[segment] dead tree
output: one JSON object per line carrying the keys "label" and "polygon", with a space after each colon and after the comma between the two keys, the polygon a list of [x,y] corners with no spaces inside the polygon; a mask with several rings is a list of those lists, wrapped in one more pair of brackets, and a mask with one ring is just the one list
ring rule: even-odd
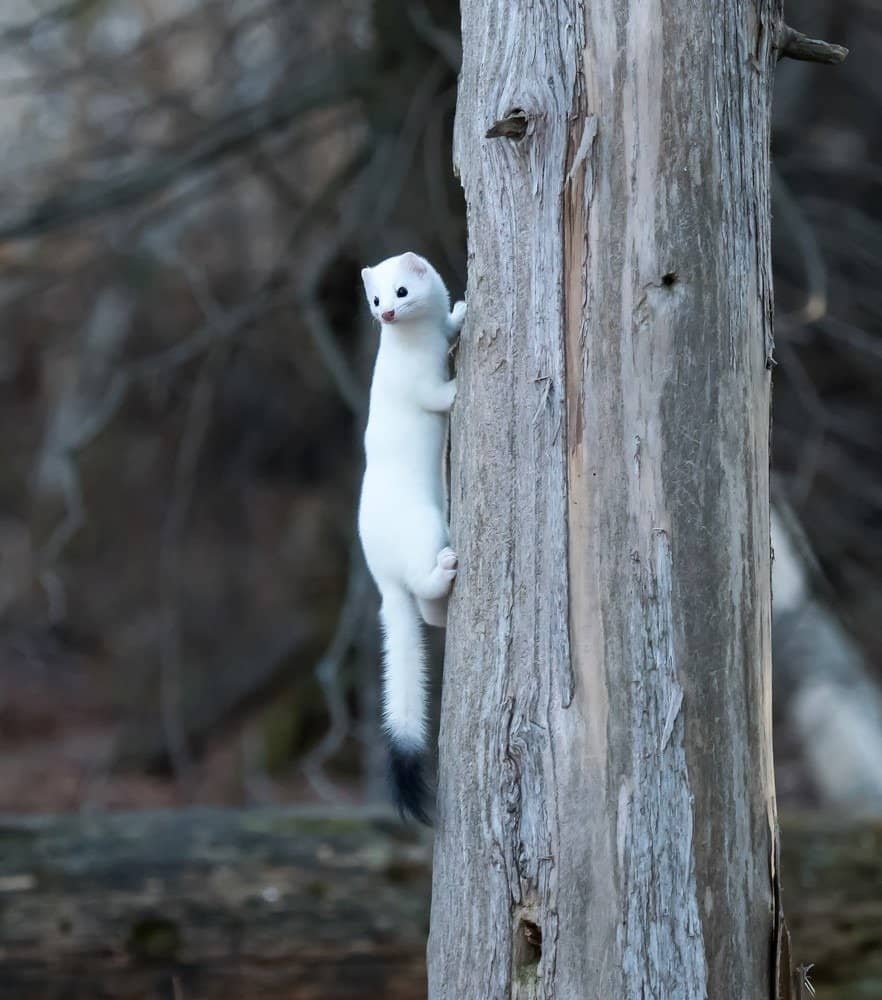
{"label": "dead tree", "polygon": [[551,0],[541,5],[463,0],[463,60],[454,147],[470,218],[469,315],[459,354],[459,393],[453,420],[451,498],[454,542],[462,565],[450,614],[440,736],[439,795],[429,959],[430,999],[772,997],[775,964],[782,965],[780,996],[789,995],[790,973],[777,893],[777,826],[772,766],[770,674],[769,392],[773,361],[769,188],[770,99],[775,60],[798,36],[783,27],[778,2],[719,3]]}

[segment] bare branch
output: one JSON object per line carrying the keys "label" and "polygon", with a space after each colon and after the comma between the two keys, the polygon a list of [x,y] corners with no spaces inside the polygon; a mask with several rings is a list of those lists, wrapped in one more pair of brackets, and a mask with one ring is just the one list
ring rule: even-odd
{"label": "bare branch", "polygon": [[170,759],[177,781],[186,782],[192,763],[181,712],[180,602],[181,578],[180,564],[185,525],[194,493],[199,460],[210,423],[217,379],[229,355],[230,341],[217,343],[204,362],[191,397],[190,405],[177,456],[173,493],[168,513],[163,527],[159,563],[159,579],[162,628],[160,643],[161,666],[160,675],[160,697],[162,722]]}
{"label": "bare branch", "polygon": [[[214,346],[204,361],[192,394],[186,421],[177,456],[174,485],[169,511],[163,528],[159,563],[161,615],[162,619],[160,687],[161,716],[170,760],[177,780],[186,782],[192,763],[181,707],[182,696],[180,683],[181,665],[180,649],[181,571],[180,564],[185,525],[195,492],[199,460],[210,425],[217,383],[230,354],[232,344],[229,338],[215,339]],[[211,328],[217,328],[225,318],[223,311],[200,274],[181,258],[180,263],[194,296]]]}
{"label": "bare branch", "polygon": [[129,331],[134,308],[132,298],[111,287],[98,297],[87,329],[73,379],[62,392],[50,416],[44,442],[36,464],[35,476],[37,491],[43,495],[59,494],[64,503],[64,515],[40,551],[38,573],[50,602],[50,617],[57,620],[64,615],[64,602],[60,579],[54,571],[54,566],[64,549],[85,523],[86,511],[76,456],[103,431],[121,404],[127,387],[127,377],[112,370],[119,350]]}
{"label": "bare branch", "polygon": [[461,234],[456,224],[459,220],[459,214],[451,208],[447,195],[445,174],[449,172],[449,150],[445,150],[446,116],[455,104],[456,90],[455,85],[438,96],[427,118],[423,138],[423,160],[426,189],[433,225],[443,249],[448,264],[463,280]]}
{"label": "bare branch", "polygon": [[808,497],[822,464],[822,460],[827,434],[827,415],[823,403],[811,378],[801,361],[798,354],[785,340],[778,345],[784,368],[794,387],[799,398],[812,420],[802,433],[794,491],[794,498],[801,504]]}
{"label": "bare branch", "polygon": [[364,389],[357,380],[347,359],[338,344],[322,307],[315,298],[311,297],[303,303],[303,316],[310,336],[342,399],[353,413],[360,414],[365,409],[366,397]]}
{"label": "bare branch", "polygon": [[[0,96],[13,97],[50,89],[65,88],[84,77],[118,77],[131,67],[133,60],[151,53],[162,46],[171,38],[179,39],[184,31],[202,28],[205,16],[229,8],[229,0],[203,0],[198,7],[179,15],[165,18],[153,27],[131,46],[111,55],[91,53],[86,63],[44,71],[38,74],[0,79]],[[22,25],[17,25],[0,32],[0,49],[15,46],[19,54],[32,41],[35,33],[45,28],[88,15],[90,8],[97,6],[107,0],[73,0]],[[252,24],[277,12],[284,4],[286,0],[270,0],[263,4],[252,8],[230,24],[226,30],[229,35],[247,30]],[[33,60],[34,54],[26,48],[23,53]]]}
{"label": "bare branch", "polygon": [[[409,174],[414,156],[425,127],[425,121],[437,96],[439,88],[448,75],[443,59],[437,57],[427,69],[411,98],[396,140],[386,148],[379,194],[370,222],[377,230],[381,229],[398,202],[404,184]],[[379,166],[383,160],[381,156],[377,161]]]}
{"label": "bare branch", "polygon": [[[339,346],[317,295],[318,289],[328,266],[348,238],[364,223],[366,210],[380,200],[365,196],[365,190],[358,190],[358,181],[362,179],[364,188],[382,181],[385,190],[394,186],[394,171],[381,170],[387,159],[384,154],[397,147],[397,143],[388,146],[381,146],[379,151],[371,150],[367,144],[359,150],[328,189],[332,191],[339,186],[346,189],[350,197],[341,210],[341,222],[310,262],[300,284],[301,311],[309,334],[342,399],[354,414],[361,415],[366,407],[366,392]],[[306,211],[311,214],[317,210],[317,202]],[[327,190],[320,200],[325,201]],[[355,180],[349,183],[354,174]]]}
{"label": "bare branch", "polygon": [[841,64],[848,55],[849,50],[842,46],[821,40],[811,38],[784,24],[780,35],[778,48],[779,58],[789,58],[801,61],[808,61],[829,64]]}
{"label": "bare branch", "polygon": [[460,40],[455,34],[442,28],[436,24],[424,0],[412,0],[408,7],[409,16],[417,35],[444,58],[448,65],[455,73],[459,72],[462,60],[462,49]]}
{"label": "bare branch", "polygon": [[89,13],[91,9],[97,7],[103,0],[67,0],[49,10],[39,14],[29,21],[11,26],[0,31],[0,47],[13,46],[17,47],[28,42],[36,32],[52,25],[65,21],[73,20]]}
{"label": "bare branch", "polygon": [[858,327],[833,316],[825,316],[819,325],[823,333],[832,338],[842,341],[855,350],[870,356],[877,361],[882,361],[882,339],[873,335]]}
{"label": "bare branch", "polygon": [[792,243],[801,258],[806,285],[806,299],[801,308],[794,313],[776,316],[776,323],[786,329],[815,322],[827,314],[827,272],[814,228],[807,220],[798,202],[779,172],[773,166],[771,171],[773,208],[776,213],[776,220],[792,238]]}
{"label": "bare branch", "polygon": [[339,616],[335,633],[327,649],[315,669],[315,674],[322,689],[330,719],[330,725],[319,743],[305,758],[302,765],[308,780],[318,795],[328,801],[339,799],[340,795],[324,773],[324,765],[341,747],[350,730],[351,721],[340,676],[342,664],[364,626],[364,616],[370,595],[369,576],[361,554],[360,543],[356,537],[352,542],[349,577],[346,594]]}
{"label": "bare branch", "polygon": [[514,108],[503,117],[492,124],[485,133],[485,138],[506,138],[518,141],[525,137],[528,123],[528,117],[524,111],[518,108]]}
{"label": "bare branch", "polygon": [[296,83],[271,99],[227,116],[194,139],[188,148],[171,153],[152,162],[124,172],[106,181],[82,184],[71,192],[51,196],[28,210],[24,215],[0,225],[0,242],[38,235],[133,204],[160,191],[191,173],[202,170],[249,147],[258,139],[271,132],[285,127],[298,117],[318,108],[331,106],[357,96],[368,77],[370,62],[366,55],[356,53],[303,71]]}

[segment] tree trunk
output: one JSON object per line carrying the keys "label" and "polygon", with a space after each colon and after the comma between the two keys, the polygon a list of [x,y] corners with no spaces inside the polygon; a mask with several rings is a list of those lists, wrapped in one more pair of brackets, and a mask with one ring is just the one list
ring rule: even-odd
{"label": "tree trunk", "polygon": [[459,392],[453,418],[451,496],[454,540],[461,566],[449,619],[440,740],[438,813],[429,958],[430,1000],[525,998],[758,998],[771,996],[778,915],[770,698],[769,406],[772,298],[769,234],[769,110],[779,10],[774,0],[718,3],[549,0],[542,4],[463,0],[463,60],[455,143],[469,216],[469,315],[458,358]]}

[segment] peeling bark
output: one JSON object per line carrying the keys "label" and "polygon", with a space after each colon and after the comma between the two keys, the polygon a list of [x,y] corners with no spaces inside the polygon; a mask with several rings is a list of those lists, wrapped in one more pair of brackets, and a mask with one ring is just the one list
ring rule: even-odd
{"label": "peeling bark", "polygon": [[464,0],[462,74],[454,145],[469,212],[469,316],[458,356],[459,392],[452,423],[451,527],[462,565],[450,610],[439,751],[439,791],[429,968],[430,1000],[599,997],[647,998],[764,997],[773,991],[776,830],[771,744],[768,448],[772,297],[769,233],[769,110],[780,9],[775,0],[746,5],[570,0],[527,5]]}

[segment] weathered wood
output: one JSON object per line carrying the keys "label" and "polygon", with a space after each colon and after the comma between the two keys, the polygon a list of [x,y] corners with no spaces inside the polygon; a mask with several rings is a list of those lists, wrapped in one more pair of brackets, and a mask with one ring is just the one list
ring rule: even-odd
{"label": "weathered wood", "polygon": [[469,214],[469,315],[458,358],[459,392],[452,422],[452,530],[461,566],[448,621],[429,965],[430,1000],[526,998],[759,998],[771,995],[774,916],[775,811],[771,739],[768,451],[772,297],[769,230],[769,110],[780,9],[777,0],[694,2],[463,0],[463,60],[454,145]]}
{"label": "weathered wood", "polygon": [[0,996],[14,1000],[319,1000],[368,997],[415,1000],[425,995],[424,951],[430,853],[426,838],[388,818],[302,811],[263,810],[243,812],[207,810],[0,822]]}
{"label": "weathered wood", "polygon": [[[430,836],[379,816],[351,813],[265,809],[247,811],[191,809],[174,812],[0,821],[0,996],[21,1000],[172,1000],[175,979],[182,1000],[334,1000],[351,997],[415,1000],[425,996],[424,947],[429,914]],[[882,823],[870,821],[847,826],[811,815],[783,821],[783,880],[796,964],[815,964],[813,978],[825,997],[882,996]]]}
{"label": "weathered wood", "polygon": [[834,65],[843,62],[847,56],[849,50],[843,46],[812,38],[788,26],[783,26],[781,30],[778,47],[779,57],[830,64]]}

